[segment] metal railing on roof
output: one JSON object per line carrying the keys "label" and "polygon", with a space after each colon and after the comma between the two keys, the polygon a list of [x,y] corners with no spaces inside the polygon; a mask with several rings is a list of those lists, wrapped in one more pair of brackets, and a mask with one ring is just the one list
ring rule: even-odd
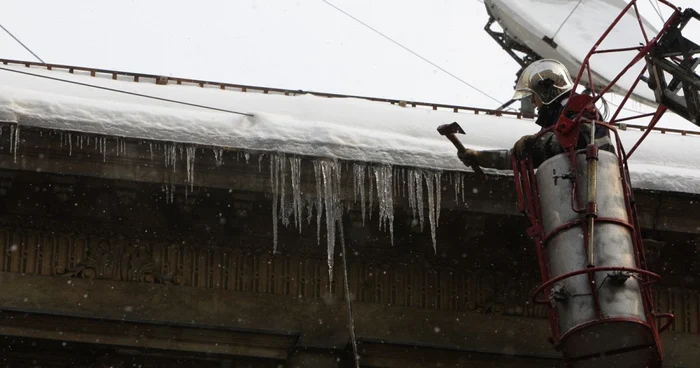
{"label": "metal railing on roof", "polygon": [[[513,116],[519,119],[524,118],[535,118],[537,115],[524,114],[520,112],[503,111],[466,106],[444,104],[373,97],[311,91],[297,90],[237,84],[151,74],[127,72],[96,68],[85,67],[57,64],[45,64],[38,62],[25,61],[0,58],[0,62],[5,65],[23,65],[28,68],[33,67],[51,70],[57,69],[66,71],[73,74],[77,71],[86,73],[93,77],[101,76],[108,76],[114,80],[122,80],[126,77],[135,82],[144,82],[151,79],[156,85],[166,85],[172,82],[178,85],[197,85],[201,87],[214,87],[224,90],[229,89],[241,92],[257,92],[267,94],[272,93],[290,96],[309,94],[316,96],[330,98],[352,98],[387,103],[404,107],[428,107],[434,110],[442,109],[450,110],[455,113],[468,111],[477,114],[483,113],[488,115],[501,116]],[[668,133],[675,133],[683,135],[695,135],[700,136],[700,131],[692,131],[679,129],[655,127],[651,131],[657,131],[663,134]],[[625,124],[615,124],[623,130],[638,130],[643,131],[647,129],[645,125]]]}

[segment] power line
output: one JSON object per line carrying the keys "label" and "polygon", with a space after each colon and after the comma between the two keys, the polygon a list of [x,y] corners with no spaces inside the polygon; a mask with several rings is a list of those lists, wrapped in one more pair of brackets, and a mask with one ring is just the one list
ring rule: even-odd
{"label": "power line", "polygon": [[30,49],[16,37],[6,28],[1,24],[0,23],[0,27],[26,50],[30,53],[43,64],[46,64],[39,56]]}
{"label": "power line", "polygon": [[552,41],[553,41],[563,27],[568,21],[580,4],[581,4],[582,0],[579,0],[575,7],[572,10],[559,27],[553,36],[551,37]]}
{"label": "power line", "polygon": [[340,12],[386,39],[424,61],[455,79],[459,81],[487,97],[495,101],[500,104],[502,104],[502,102],[480,89],[469,83],[424,57],[386,35],[378,30],[367,24],[333,4],[326,0],[320,0]]}
{"label": "power line", "polygon": [[649,2],[655,12],[656,12],[660,19],[662,23],[665,23],[665,20],[661,12],[661,8],[657,1],[651,0],[649,0]]}
{"label": "power line", "polygon": [[636,113],[641,114],[645,114],[645,112],[629,108],[622,106],[619,104],[614,103],[610,101],[607,101],[608,104],[612,105],[627,111]]}
{"label": "power line", "polygon": [[156,100],[173,103],[194,107],[196,107],[215,111],[224,112],[252,117],[254,116],[253,114],[224,109],[203,105],[196,104],[182,101],[147,95],[138,93],[100,86],[74,81],[53,77],[15,70],[3,67],[0,67],[0,70],[32,76],[76,85],[119,93],[135,96]]}

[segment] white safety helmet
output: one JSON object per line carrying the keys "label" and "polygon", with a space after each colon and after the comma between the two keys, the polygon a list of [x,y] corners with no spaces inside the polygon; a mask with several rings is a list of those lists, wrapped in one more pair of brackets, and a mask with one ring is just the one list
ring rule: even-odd
{"label": "white safety helmet", "polygon": [[573,81],[566,67],[558,61],[551,59],[542,59],[531,63],[523,70],[516,84],[514,97],[512,98],[517,100],[531,96],[534,92],[544,104],[548,105],[573,88]]}

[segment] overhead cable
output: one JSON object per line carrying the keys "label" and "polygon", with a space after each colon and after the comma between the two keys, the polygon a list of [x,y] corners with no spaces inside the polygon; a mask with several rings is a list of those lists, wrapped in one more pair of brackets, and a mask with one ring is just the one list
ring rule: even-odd
{"label": "overhead cable", "polygon": [[28,47],[23,43],[16,37],[6,28],[1,24],[0,23],[0,28],[1,28],[9,35],[26,50],[30,53],[43,64],[46,64],[41,58]]}
{"label": "overhead cable", "polygon": [[145,98],[167,102],[205,109],[253,117],[254,115],[249,113],[245,113],[237,111],[197,104],[154,96],[133,92],[100,86],[48,76],[26,72],[8,68],[0,67],[0,70],[32,76],[40,78],[52,80],[92,88],[130,95]]}
{"label": "overhead cable", "polygon": [[649,0],[649,2],[653,9],[659,17],[662,23],[665,23],[665,20],[661,12],[661,8],[657,1],[651,0]]}
{"label": "overhead cable", "polygon": [[448,75],[473,89],[485,96],[495,101],[500,105],[502,102],[480,89],[471,84],[459,77],[448,71],[431,61],[393,39],[357,18],[340,8],[326,0],[320,0],[345,15],[381,36],[386,39],[424,61]]}
{"label": "overhead cable", "polygon": [[561,24],[557,30],[551,38],[551,40],[554,40],[560,31],[563,27],[565,25],[576,10],[581,3],[582,1],[583,0],[579,0],[575,6],[569,14],[564,20]]}

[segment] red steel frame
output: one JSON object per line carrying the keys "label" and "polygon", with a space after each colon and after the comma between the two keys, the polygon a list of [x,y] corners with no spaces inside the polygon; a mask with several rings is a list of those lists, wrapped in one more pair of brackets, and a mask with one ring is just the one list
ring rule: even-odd
{"label": "red steel frame", "polygon": [[[581,219],[561,226],[548,234],[544,234],[538,189],[533,165],[529,158],[518,159],[513,155],[512,162],[519,210],[529,218],[530,226],[526,232],[535,242],[543,284],[538,288],[533,297],[533,302],[548,305],[548,316],[553,334],[550,341],[558,348],[563,341],[574,332],[592,325],[621,320],[643,324],[653,333],[659,360],[663,356],[659,335],[673,323],[673,315],[669,313],[656,313],[653,308],[651,285],[659,281],[661,276],[646,270],[647,267],[628,169],[628,159],[634,152],[666,111],[666,106],[660,105],[654,114],[644,114],[623,118],[617,118],[637,86],[646,69],[645,65],[608,123],[595,121],[594,124],[605,126],[614,136],[629,223],[613,219],[597,217],[595,202],[580,206],[576,185],[572,188],[572,208],[580,214],[594,217],[594,224],[615,222],[631,230],[636,258],[636,268],[610,267],[591,267],[552,278],[549,267],[546,246],[549,239],[557,233],[576,226],[585,226],[585,221]],[[590,121],[585,119],[584,114],[594,108],[596,102],[618,82],[620,78],[641,61],[645,61],[645,57],[656,45],[659,38],[669,27],[671,22],[680,15],[680,9],[674,6],[668,0],[657,0],[672,9],[673,13],[656,36],[650,39],[647,34],[637,4],[637,0],[631,0],[594,45],[584,60],[574,83],[574,92],[581,83],[582,76],[586,73],[589,82],[588,87],[589,95],[584,98],[571,98],[563,110],[574,111],[577,115],[571,119],[562,115],[555,126],[542,132],[553,131],[564,148],[568,153],[573,172],[576,172],[576,154],[575,146],[579,133],[579,125]],[[637,319],[606,318],[600,313],[597,289],[594,285],[594,274],[600,272],[621,271],[634,275],[639,282],[647,322]],[[549,293],[554,284],[564,279],[582,274],[586,274],[591,282],[591,292],[596,308],[597,320],[575,327],[563,335],[560,330],[556,309],[547,298],[538,297],[543,293]],[[638,51],[632,59],[609,84],[599,92],[596,91],[590,60],[596,54],[629,52]],[[597,49],[629,10],[633,8],[646,44],[640,46],[612,49]],[[646,131],[629,152],[625,151],[617,131],[614,125],[624,121],[651,117]],[[593,141],[586,151],[588,159],[597,159],[597,147]],[[584,244],[588,252],[587,232],[584,231]],[[668,319],[662,326],[658,324],[660,319]]]}

